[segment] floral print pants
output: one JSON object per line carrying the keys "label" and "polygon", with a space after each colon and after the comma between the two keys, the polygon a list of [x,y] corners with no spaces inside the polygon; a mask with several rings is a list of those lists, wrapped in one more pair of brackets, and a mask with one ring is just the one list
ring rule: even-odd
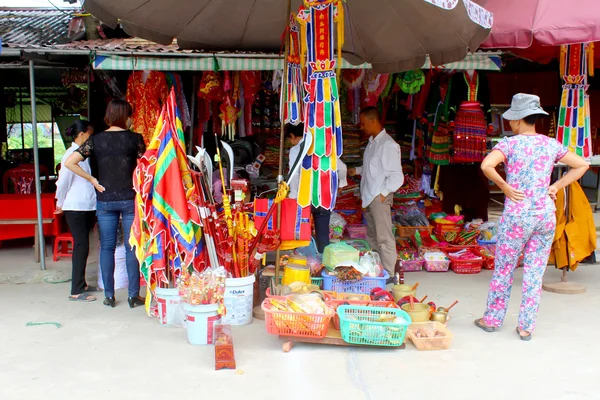
{"label": "floral print pants", "polygon": [[524,252],[524,265],[522,298],[519,316],[518,325],[521,330],[532,333],[535,328],[537,314],[542,288],[542,280],[547,264],[556,227],[556,218],[554,213],[528,216],[516,215],[506,215],[500,220],[495,262],[495,270],[491,282],[487,302],[487,307],[483,320],[488,326],[500,327],[503,323],[507,310],[515,271],[520,255]]}

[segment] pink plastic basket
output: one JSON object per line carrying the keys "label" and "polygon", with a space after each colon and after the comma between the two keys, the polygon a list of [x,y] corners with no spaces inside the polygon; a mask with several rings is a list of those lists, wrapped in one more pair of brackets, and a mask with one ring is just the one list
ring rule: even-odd
{"label": "pink plastic basket", "polygon": [[365,239],[367,235],[367,227],[364,225],[348,225],[346,226],[347,232],[349,237],[353,239]]}

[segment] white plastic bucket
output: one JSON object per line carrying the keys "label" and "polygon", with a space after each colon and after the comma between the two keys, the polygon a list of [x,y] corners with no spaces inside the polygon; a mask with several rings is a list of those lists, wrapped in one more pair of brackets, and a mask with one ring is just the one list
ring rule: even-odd
{"label": "white plastic bucket", "polygon": [[217,312],[218,304],[198,305],[191,305],[183,302],[183,309],[185,313],[187,336],[189,343],[195,345],[205,345],[214,343],[214,326],[220,323],[221,317]]}
{"label": "white plastic bucket", "polygon": [[159,321],[163,325],[181,325],[183,317],[182,306],[182,301],[177,288],[156,288],[155,292],[157,303]]}
{"label": "white plastic bucket", "polygon": [[[128,278],[126,264],[126,253],[124,245],[116,246],[115,255],[114,287],[115,290],[119,289],[128,288]],[[98,269],[97,285],[99,289],[104,290],[104,286],[102,278],[102,272],[99,264]],[[97,259],[100,260],[100,257]]]}
{"label": "white plastic bucket", "polygon": [[252,275],[244,278],[232,278],[226,279],[226,285],[224,297],[224,301],[226,309],[226,314],[223,318],[223,323],[231,325],[244,325],[252,322],[253,316],[253,292],[255,277],[256,276]]}

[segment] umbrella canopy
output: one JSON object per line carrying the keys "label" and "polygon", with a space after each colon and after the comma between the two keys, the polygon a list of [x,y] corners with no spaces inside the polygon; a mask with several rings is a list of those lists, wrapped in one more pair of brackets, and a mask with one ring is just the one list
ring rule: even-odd
{"label": "umbrella canopy", "polygon": [[480,0],[494,15],[494,24],[491,34],[481,47],[490,48],[528,48],[534,44],[534,40],[542,46],[552,46],[600,41],[600,3],[596,0],[488,0],[484,2]]}
{"label": "umbrella canopy", "polygon": [[[344,2],[345,12],[345,31],[344,58],[353,64],[370,63],[377,73],[394,72],[421,68],[429,54],[433,66],[462,60],[470,50],[474,52],[488,35],[492,25],[492,14],[470,0],[348,0]],[[113,28],[120,22],[128,34],[166,45],[170,44],[175,37],[180,48],[212,51],[230,50],[251,51],[280,51],[282,47],[282,38],[288,19],[284,0],[99,0],[85,0],[84,9]],[[292,10],[296,10],[301,4],[301,0],[292,0]]]}

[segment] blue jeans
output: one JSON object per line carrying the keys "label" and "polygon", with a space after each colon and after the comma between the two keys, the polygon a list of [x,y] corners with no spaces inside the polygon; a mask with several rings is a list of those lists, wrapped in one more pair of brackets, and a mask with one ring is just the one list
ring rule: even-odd
{"label": "blue jeans", "polygon": [[135,207],[134,200],[126,200],[128,201],[97,202],[97,215],[100,237],[101,246],[100,255],[100,265],[105,291],[105,297],[114,297],[114,286],[115,254],[119,219],[122,217],[124,236],[124,242],[126,254],[126,263],[128,279],[128,293],[129,297],[135,297],[139,295],[140,285],[140,274],[138,261],[129,243],[129,239],[135,213]]}

